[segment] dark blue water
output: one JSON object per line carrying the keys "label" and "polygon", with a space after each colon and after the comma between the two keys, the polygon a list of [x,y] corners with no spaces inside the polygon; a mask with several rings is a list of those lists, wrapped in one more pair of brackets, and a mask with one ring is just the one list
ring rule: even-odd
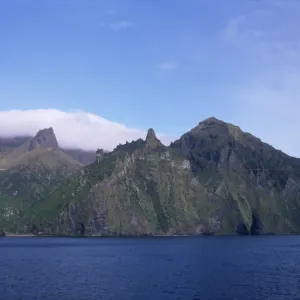
{"label": "dark blue water", "polygon": [[265,237],[210,237],[190,238],[186,237],[176,238],[90,238],[0,238],[0,300],[33,300],[37,299],[50,300],[66,300],[70,299],[87,300],[93,299],[136,300],[182,299],[186,300],[227,299],[269,299],[288,300],[299,299],[300,291],[300,236],[269,236]]}

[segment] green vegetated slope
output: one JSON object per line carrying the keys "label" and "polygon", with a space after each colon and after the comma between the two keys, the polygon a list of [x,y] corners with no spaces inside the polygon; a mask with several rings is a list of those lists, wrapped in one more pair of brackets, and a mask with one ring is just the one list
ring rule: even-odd
{"label": "green vegetated slope", "polygon": [[0,171],[0,189],[10,194],[22,194],[22,196],[29,198],[38,199],[45,193],[45,189],[48,190],[56,184],[69,176],[80,167],[79,163],[73,160],[64,153],[57,149],[45,150],[40,148],[29,153],[30,155],[22,156],[23,160],[18,163],[20,164],[12,165],[9,169]]}
{"label": "green vegetated slope", "polygon": [[[0,164],[0,228],[4,227],[8,231],[22,231],[26,220],[32,216],[32,207],[54,188],[60,182],[75,173],[82,165],[70,157],[59,149],[49,147],[45,148],[39,145],[35,147],[29,148],[33,139],[28,139],[22,144],[10,149],[1,157]],[[7,142],[3,143],[7,147]]]}
{"label": "green vegetated slope", "polygon": [[22,231],[26,221],[32,217],[32,207],[38,202],[42,200],[44,196],[51,192],[51,191],[56,185],[76,172],[80,166],[78,163],[71,163],[62,159],[56,152],[56,150],[53,150],[54,153],[49,152],[44,155],[36,156],[34,160],[29,161],[25,164],[15,166],[4,171],[0,171],[0,216],[0,228],[6,227],[8,231]]}
{"label": "green vegetated slope", "polygon": [[83,168],[72,176],[56,185],[32,205],[25,206],[21,214],[12,216],[14,223],[27,224],[27,230],[35,233],[73,235],[131,235],[154,234],[226,234],[237,233],[241,234],[280,233],[300,232],[299,212],[300,196],[300,160],[290,157],[266,144],[235,126],[210,117],[168,147],[161,144],[153,130],[149,130],[146,139],[120,145],[110,153],[105,153],[101,161]]}

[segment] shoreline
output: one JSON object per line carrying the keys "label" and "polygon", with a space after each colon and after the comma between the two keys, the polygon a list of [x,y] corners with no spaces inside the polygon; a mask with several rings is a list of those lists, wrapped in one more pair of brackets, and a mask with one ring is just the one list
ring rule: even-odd
{"label": "shoreline", "polygon": [[30,234],[25,234],[6,233],[4,237],[9,237],[20,238],[24,237],[29,238],[29,237],[42,238],[77,238],[159,238],[159,237],[163,238],[168,237],[172,238],[179,237],[236,237],[234,236],[238,237],[249,236],[247,237],[256,236],[272,236],[276,235],[277,236],[281,236],[300,235],[300,233],[283,233],[273,234],[275,233],[270,234],[266,233],[267,234],[253,235],[248,235],[226,234],[217,234],[213,235],[201,234],[191,235],[187,234],[177,235],[160,235],[162,234],[154,235],[156,234],[150,235],[96,235],[88,235],[84,236],[76,235],[48,235],[36,234],[38,235]]}
{"label": "shoreline", "polygon": [[31,234],[18,234],[10,233],[6,233],[4,237],[35,237],[35,235]]}

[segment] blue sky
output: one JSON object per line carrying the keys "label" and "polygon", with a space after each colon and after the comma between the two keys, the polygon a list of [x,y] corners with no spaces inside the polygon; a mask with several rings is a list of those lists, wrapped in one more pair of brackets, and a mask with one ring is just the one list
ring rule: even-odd
{"label": "blue sky", "polygon": [[[53,126],[62,142],[77,146],[86,135],[89,141],[88,129],[102,134],[96,142],[110,148],[119,142],[141,135],[151,126],[167,140],[176,138],[205,118],[213,116],[235,124],[290,154],[300,156],[300,138],[293,135],[299,125],[297,108],[300,112],[300,37],[300,2],[291,0],[186,0],[120,0],[116,1],[76,0],[26,1],[2,0],[0,4],[0,113],[8,125],[0,129],[0,134],[31,133],[41,126]],[[77,121],[78,141],[74,132],[74,138],[69,140],[67,120]],[[112,123],[113,134],[107,134],[109,127]],[[89,148],[94,148],[95,144],[91,143]]]}

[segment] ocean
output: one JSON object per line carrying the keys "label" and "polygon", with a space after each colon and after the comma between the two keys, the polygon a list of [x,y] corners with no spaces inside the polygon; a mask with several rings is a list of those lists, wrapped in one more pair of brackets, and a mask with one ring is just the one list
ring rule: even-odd
{"label": "ocean", "polygon": [[272,299],[285,300],[299,299],[300,291],[300,236],[242,236],[174,237],[112,238],[54,238],[10,237],[0,238],[0,300],[93,300],[97,299],[128,300],[174,300],[215,300],[228,299],[255,300]]}

